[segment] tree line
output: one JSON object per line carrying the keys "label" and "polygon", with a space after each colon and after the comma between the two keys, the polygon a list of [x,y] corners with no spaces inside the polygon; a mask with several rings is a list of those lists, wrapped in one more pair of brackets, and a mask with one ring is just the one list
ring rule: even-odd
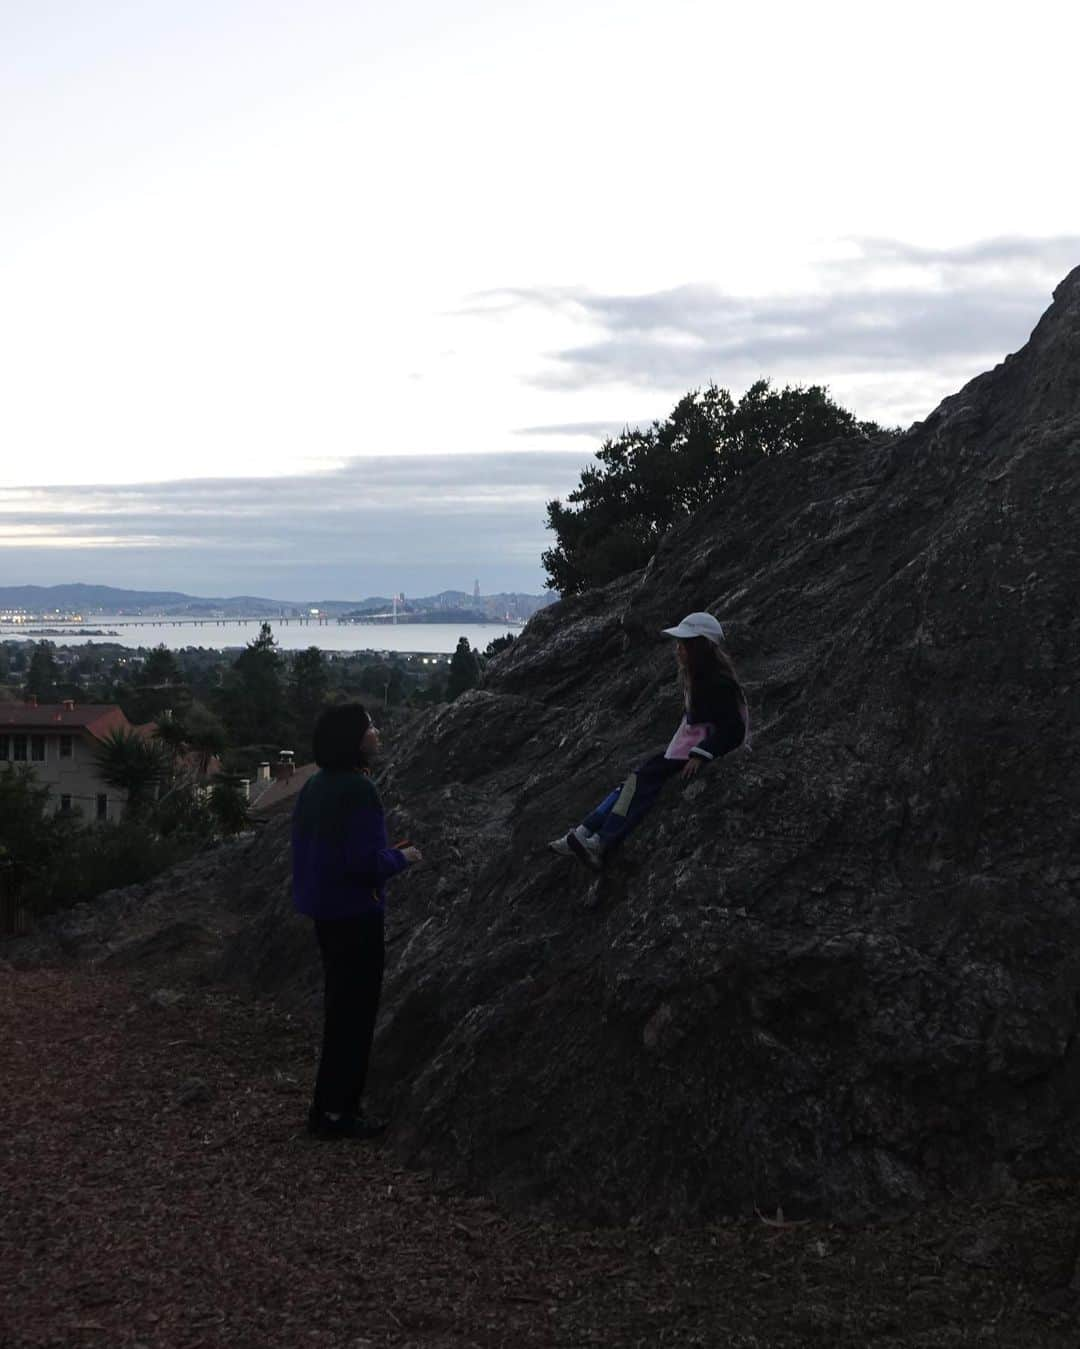
{"label": "tree line", "polygon": [[[78,811],[60,813],[29,765],[0,765],[0,887],[16,887],[30,910],[39,913],[85,900],[107,889],[139,883],[221,839],[243,831],[251,822],[239,781],[253,775],[257,763],[291,747],[301,764],[310,757],[311,730],[320,711],[328,702],[361,699],[382,716],[406,706],[453,699],[482,680],[485,662],[514,641],[511,636],[498,638],[481,654],[462,637],[452,658],[329,655],[315,647],[294,653],[281,652],[267,623],[234,659],[193,647],[177,653],[160,644],[139,660],[119,647],[107,655],[82,647],[70,668],[60,668],[53,643],[0,645],[0,682],[23,676],[16,692],[46,703],[69,697],[81,702],[118,704],[135,727],[153,723],[152,735],[116,731],[103,738],[95,752],[97,777],[126,796],[122,819],[90,824]],[[8,682],[3,687],[9,699],[17,694]]]}
{"label": "tree line", "polygon": [[297,652],[282,652],[268,623],[263,623],[256,637],[235,656],[205,648],[170,649],[163,645],[138,653],[107,643],[60,649],[51,641],[0,644],[0,699],[35,695],[41,703],[70,698],[80,703],[118,704],[133,725],[157,722],[158,736],[174,750],[222,760],[230,771],[249,775],[258,763],[285,747],[294,750],[300,763],[308,758],[312,728],[321,708],[329,702],[359,700],[386,716],[402,708],[444,703],[481,682],[487,661],[514,640],[511,634],[494,639],[482,653],[462,637],[452,657],[365,653],[328,653],[315,646]]}

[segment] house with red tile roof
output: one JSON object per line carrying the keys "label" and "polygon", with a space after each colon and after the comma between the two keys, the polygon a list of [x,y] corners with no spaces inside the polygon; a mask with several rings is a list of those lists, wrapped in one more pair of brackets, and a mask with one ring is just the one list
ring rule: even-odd
{"label": "house with red tile roof", "polygon": [[7,764],[31,769],[40,783],[48,787],[57,812],[81,811],[85,819],[101,821],[120,817],[127,794],[102,782],[96,770],[96,754],[105,738],[117,730],[145,735],[152,734],[155,725],[133,726],[117,705],[78,705],[71,701],[39,705],[33,696],[24,703],[0,704],[0,771]]}

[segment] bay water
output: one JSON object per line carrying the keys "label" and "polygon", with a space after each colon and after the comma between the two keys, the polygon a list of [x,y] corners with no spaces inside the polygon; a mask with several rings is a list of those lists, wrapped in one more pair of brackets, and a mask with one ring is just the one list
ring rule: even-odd
{"label": "bay water", "polygon": [[40,640],[43,636],[61,646],[75,646],[91,642],[109,642],[133,648],[163,645],[172,650],[194,647],[227,649],[243,647],[258,636],[261,621],[269,622],[280,650],[293,651],[315,646],[327,652],[362,651],[445,654],[453,653],[461,636],[467,637],[471,648],[482,650],[496,637],[521,631],[519,626],[505,622],[477,623],[341,623],[336,621],[259,619],[235,620],[95,616],[80,624],[59,621],[38,624],[0,625],[0,639]]}

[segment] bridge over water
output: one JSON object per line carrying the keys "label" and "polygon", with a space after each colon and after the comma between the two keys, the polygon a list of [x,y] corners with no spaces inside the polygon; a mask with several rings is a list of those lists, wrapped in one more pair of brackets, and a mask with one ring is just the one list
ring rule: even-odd
{"label": "bridge over water", "polygon": [[365,614],[363,618],[347,618],[332,616],[264,615],[225,617],[219,615],[198,617],[184,616],[103,616],[78,619],[59,617],[27,619],[3,624],[4,635],[48,629],[62,628],[74,630],[104,627],[111,629],[127,627],[221,627],[259,625],[265,622],[277,626],[319,627],[330,626],[360,626],[383,623],[407,623],[406,617],[389,613]]}

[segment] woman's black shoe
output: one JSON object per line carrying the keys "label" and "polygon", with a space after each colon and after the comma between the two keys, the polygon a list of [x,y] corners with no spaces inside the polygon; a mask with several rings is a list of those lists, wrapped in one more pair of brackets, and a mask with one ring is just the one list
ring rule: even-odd
{"label": "woman's black shoe", "polygon": [[307,1131],[313,1136],[324,1140],[337,1139],[369,1139],[381,1136],[386,1132],[387,1126],[385,1122],[374,1120],[362,1114],[344,1115],[334,1119],[324,1113],[312,1109],[308,1114]]}

